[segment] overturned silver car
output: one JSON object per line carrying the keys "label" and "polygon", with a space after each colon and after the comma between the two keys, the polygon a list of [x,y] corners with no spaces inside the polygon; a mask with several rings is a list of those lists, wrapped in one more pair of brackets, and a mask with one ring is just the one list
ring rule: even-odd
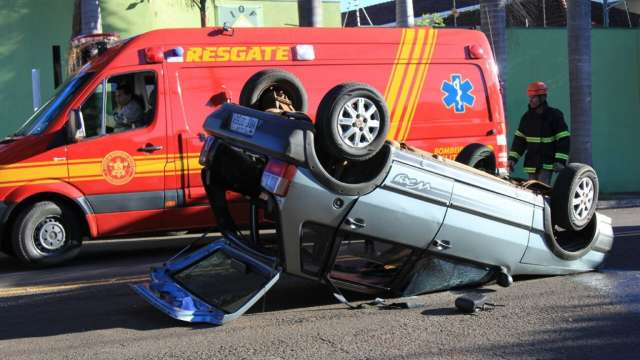
{"label": "overturned silver car", "polygon": [[[292,113],[277,114],[226,104],[206,119],[205,129],[209,135],[201,156],[203,180],[223,238],[199,249],[178,257],[152,272],[150,283],[135,285],[136,291],[160,310],[179,320],[221,324],[243,314],[277,281],[282,271],[298,276],[323,282],[333,287],[367,293],[406,296],[465,286],[481,285],[493,281],[508,287],[513,275],[529,274],[540,275],[567,274],[597,269],[612,246],[613,238],[611,219],[595,212],[597,197],[597,176],[587,165],[571,164],[561,173],[554,189],[537,182],[508,181],[462,164],[392,142],[386,142],[363,160],[344,160],[325,150],[312,123],[303,115]],[[249,234],[238,231],[226,199],[229,191],[243,194],[250,201]],[[265,240],[258,230],[266,224],[274,226],[277,236]]]}

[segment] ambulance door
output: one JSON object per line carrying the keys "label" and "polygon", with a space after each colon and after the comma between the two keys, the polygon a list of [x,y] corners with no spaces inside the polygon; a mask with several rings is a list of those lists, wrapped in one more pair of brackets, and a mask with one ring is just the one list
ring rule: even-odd
{"label": "ambulance door", "polygon": [[[171,89],[180,89],[176,94],[171,96],[174,126],[174,133],[178,134],[179,150],[182,167],[182,186],[184,190],[185,206],[209,205],[201,180],[200,173],[202,167],[198,161],[200,153],[206,137],[203,128],[204,120],[220,105],[225,102],[224,86],[218,81],[217,70],[213,67],[193,67],[181,68],[175,64],[168,64],[169,69],[176,68],[176,77],[168,80],[176,83],[170,85]],[[205,224],[210,224],[211,219],[207,215]],[[182,122],[178,121],[182,118]]]}
{"label": "ambulance door", "polygon": [[165,194],[165,169],[167,165],[166,122],[163,104],[155,99],[162,99],[163,85],[161,80],[162,66],[158,65],[143,68],[120,69],[95,80],[93,91],[86,96],[75,110],[82,119],[84,127],[78,135],[75,143],[68,146],[69,181],[84,193],[97,219],[100,236],[123,234],[162,229],[170,225],[161,220],[166,206],[177,203],[177,199],[172,199],[170,193]]}

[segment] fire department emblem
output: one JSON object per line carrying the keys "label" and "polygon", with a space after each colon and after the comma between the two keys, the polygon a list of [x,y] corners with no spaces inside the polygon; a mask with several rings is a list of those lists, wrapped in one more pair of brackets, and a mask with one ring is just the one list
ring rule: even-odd
{"label": "fire department emblem", "polygon": [[128,153],[121,151],[113,151],[108,154],[105,157],[102,161],[102,174],[106,181],[114,185],[123,185],[131,181],[135,174],[135,161]]}

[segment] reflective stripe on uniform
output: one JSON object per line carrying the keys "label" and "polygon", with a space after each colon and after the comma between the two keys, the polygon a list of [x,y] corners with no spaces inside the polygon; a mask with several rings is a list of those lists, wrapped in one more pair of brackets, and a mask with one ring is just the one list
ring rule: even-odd
{"label": "reflective stripe on uniform", "polygon": [[516,136],[523,137],[521,138],[526,138],[526,136],[518,130],[516,130],[515,135]]}
{"label": "reflective stripe on uniform", "polygon": [[537,169],[535,168],[529,167],[525,167],[523,168],[524,172],[529,173],[535,173]]}
{"label": "reflective stripe on uniform", "polygon": [[570,135],[569,131],[563,131],[558,133],[554,136],[555,140],[558,140],[565,137],[569,137]]}
{"label": "reflective stripe on uniform", "polygon": [[555,153],[555,158],[558,159],[568,160],[569,158],[570,157],[566,154],[562,153]]}
{"label": "reflective stripe on uniform", "polygon": [[553,170],[554,166],[553,164],[543,164],[543,169],[548,170]]}
{"label": "reflective stripe on uniform", "polygon": [[511,151],[507,154],[511,157],[516,158],[514,159],[519,159],[521,155],[518,153],[514,151]]}
{"label": "reflective stripe on uniform", "polygon": [[551,143],[555,141],[556,140],[555,137],[551,136],[553,137],[526,137],[527,142],[532,143]]}

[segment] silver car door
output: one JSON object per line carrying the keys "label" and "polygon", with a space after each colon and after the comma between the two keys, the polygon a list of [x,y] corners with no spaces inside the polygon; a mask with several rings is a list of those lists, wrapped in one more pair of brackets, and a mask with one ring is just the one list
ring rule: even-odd
{"label": "silver car door", "polygon": [[360,197],[341,225],[340,229],[346,231],[374,237],[383,240],[422,249],[426,248],[433,239],[442,223],[450,200],[454,181],[426,170],[397,161],[394,161],[387,177],[381,187],[364,196]]}
{"label": "silver car door", "polygon": [[453,188],[453,193],[450,206],[441,229],[429,249],[435,252],[458,257],[487,264],[511,267],[520,261],[526,249],[533,218],[534,205],[530,203],[492,191],[461,182],[456,182]]}

